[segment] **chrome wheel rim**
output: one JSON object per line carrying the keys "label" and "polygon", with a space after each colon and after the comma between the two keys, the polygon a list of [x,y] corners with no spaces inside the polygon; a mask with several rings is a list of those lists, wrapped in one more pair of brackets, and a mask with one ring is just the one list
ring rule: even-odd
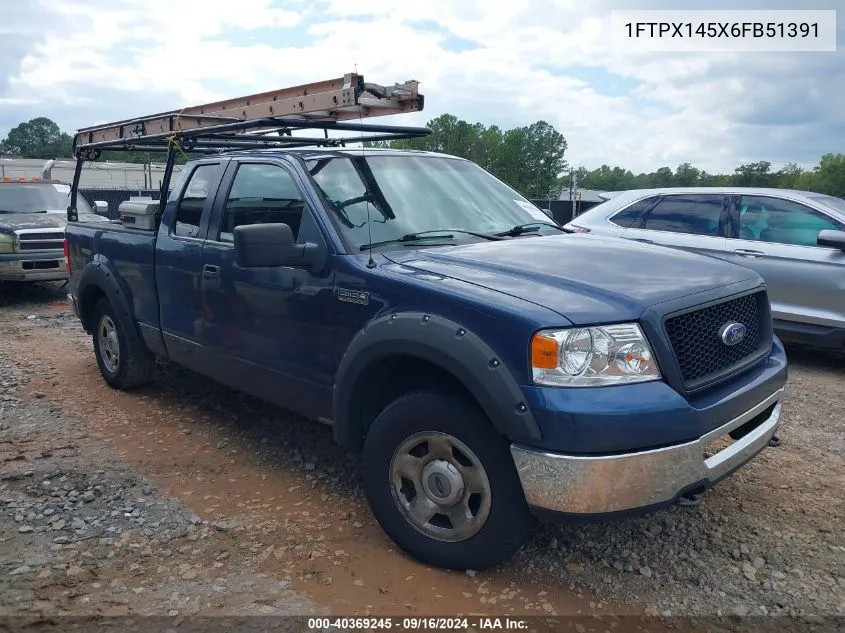
{"label": "chrome wheel rim", "polygon": [[415,434],[406,439],[394,452],[390,466],[391,488],[395,503],[406,520],[416,529],[428,537],[441,541],[454,542],[466,540],[480,531],[489,516],[491,504],[491,493],[489,479],[479,459],[471,449],[458,439],[448,434],[429,431]]}
{"label": "chrome wheel rim", "polygon": [[120,358],[119,341],[116,327],[111,317],[107,315],[103,315],[98,326],[98,342],[101,360],[106,368],[113,373],[117,373]]}

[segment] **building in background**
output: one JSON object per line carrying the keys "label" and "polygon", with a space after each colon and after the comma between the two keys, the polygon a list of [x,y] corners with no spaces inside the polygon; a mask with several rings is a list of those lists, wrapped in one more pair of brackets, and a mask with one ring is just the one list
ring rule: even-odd
{"label": "building in background", "polygon": [[[159,190],[164,170],[164,163],[153,163],[149,164],[97,161],[84,163],[80,186],[85,189],[110,189]],[[41,178],[46,161],[42,159],[0,158],[0,179],[7,177],[11,179],[22,179]],[[74,177],[75,161],[70,159],[58,159],[53,161],[50,178],[70,183]],[[178,172],[181,166],[175,166],[174,172]]]}

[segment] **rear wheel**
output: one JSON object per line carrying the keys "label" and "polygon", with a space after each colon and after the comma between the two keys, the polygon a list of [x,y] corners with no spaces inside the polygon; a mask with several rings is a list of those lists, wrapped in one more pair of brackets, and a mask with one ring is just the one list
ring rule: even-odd
{"label": "rear wheel", "polygon": [[450,569],[483,569],[491,567],[511,557],[521,545],[530,524],[530,517],[507,441],[498,434],[481,411],[461,397],[433,391],[417,391],[401,397],[386,407],[373,423],[365,441],[363,473],[365,491],[374,513],[381,526],[400,548],[422,562]]}
{"label": "rear wheel", "polygon": [[155,368],[155,358],[143,345],[140,341],[130,341],[110,302],[105,298],[101,298],[95,308],[93,341],[96,357],[101,374],[107,383],[114,388],[123,390],[141,386],[147,384],[153,380]]}

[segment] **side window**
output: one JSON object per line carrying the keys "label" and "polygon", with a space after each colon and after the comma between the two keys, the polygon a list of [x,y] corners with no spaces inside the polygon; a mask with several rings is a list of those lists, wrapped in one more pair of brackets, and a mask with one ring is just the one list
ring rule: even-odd
{"label": "side window", "polygon": [[187,185],[176,212],[174,231],[175,235],[187,237],[198,237],[204,205],[215,182],[215,176],[218,169],[218,164],[205,164],[197,167],[190,176]]}
{"label": "side window", "polygon": [[723,195],[667,195],[648,213],[644,228],[652,230],[711,236],[717,237],[721,235],[720,228],[720,220],[723,204]]}
{"label": "side window", "polygon": [[796,202],[777,198],[762,196],[743,196],[740,203],[739,218],[740,238],[764,242],[806,246],[816,246],[819,232],[823,230],[843,230],[843,226],[832,219],[817,211]]}
{"label": "side window", "polygon": [[292,177],[285,169],[273,164],[245,163],[239,166],[229,193],[218,234],[217,240],[224,242],[233,242],[233,234],[235,227],[242,225],[270,223],[282,223],[290,225],[295,240],[297,239],[305,205],[304,201]]}
{"label": "side window", "polygon": [[651,207],[655,200],[654,196],[638,201],[609,218],[610,222],[624,228],[631,228],[640,217],[644,211]]}

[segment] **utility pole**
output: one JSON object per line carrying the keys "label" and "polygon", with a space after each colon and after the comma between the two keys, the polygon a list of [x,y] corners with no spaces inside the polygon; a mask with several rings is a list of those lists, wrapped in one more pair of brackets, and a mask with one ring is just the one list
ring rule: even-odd
{"label": "utility pole", "polygon": [[577,181],[577,175],[575,171],[571,169],[570,176],[570,196],[572,208],[572,219],[574,220],[576,216],[576,203]]}

